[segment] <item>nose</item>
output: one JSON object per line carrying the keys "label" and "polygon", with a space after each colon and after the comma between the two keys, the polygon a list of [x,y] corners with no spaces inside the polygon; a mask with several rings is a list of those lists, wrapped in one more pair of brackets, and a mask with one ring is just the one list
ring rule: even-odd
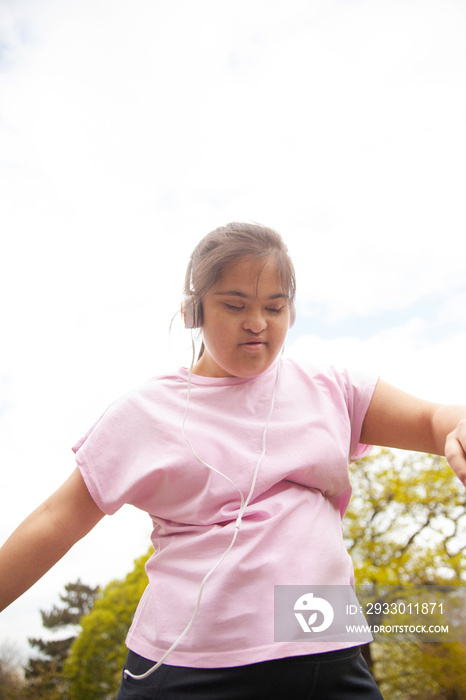
{"label": "nose", "polygon": [[267,326],[267,322],[264,314],[261,309],[250,309],[244,322],[244,328],[256,334],[258,334],[265,330]]}

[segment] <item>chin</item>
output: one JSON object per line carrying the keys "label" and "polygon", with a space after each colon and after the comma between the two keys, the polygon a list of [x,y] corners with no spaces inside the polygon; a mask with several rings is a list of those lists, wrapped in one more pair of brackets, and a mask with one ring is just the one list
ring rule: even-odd
{"label": "chin", "polygon": [[232,373],[232,375],[241,378],[252,378],[261,374],[267,370],[272,365],[274,360],[269,361],[271,362],[265,362],[258,364],[252,365],[249,367],[242,366],[237,368],[236,372]]}

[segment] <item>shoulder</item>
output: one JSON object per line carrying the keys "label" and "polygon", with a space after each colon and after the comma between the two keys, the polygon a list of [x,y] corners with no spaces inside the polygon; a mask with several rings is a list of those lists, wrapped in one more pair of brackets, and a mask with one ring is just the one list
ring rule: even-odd
{"label": "shoulder", "polygon": [[122,394],[110,403],[100,416],[83,436],[73,447],[73,451],[77,452],[90,437],[94,439],[99,436],[122,441],[140,435],[148,430],[157,422],[164,420],[170,413],[170,406],[177,406],[178,411],[186,392],[185,383],[180,374],[175,372],[171,374],[157,375]]}
{"label": "shoulder", "polygon": [[122,394],[111,403],[107,410],[124,409],[138,409],[143,411],[147,409],[151,404],[163,401],[165,397],[173,396],[186,390],[186,383],[183,378],[181,372],[174,372],[157,375],[139,384]]}
{"label": "shoulder", "polygon": [[342,385],[355,384],[367,382],[376,384],[376,377],[360,369],[352,367],[343,367],[331,364],[325,365],[326,364],[299,361],[291,357],[286,357],[283,361],[283,366],[285,371],[289,376],[307,380],[334,383]]}
{"label": "shoulder", "polygon": [[288,387],[301,384],[306,385],[314,391],[320,393],[324,392],[330,396],[338,396],[343,397],[348,405],[361,398],[366,405],[374,391],[379,377],[355,368],[340,367],[333,365],[323,365],[300,361],[287,357],[283,362],[283,368]]}

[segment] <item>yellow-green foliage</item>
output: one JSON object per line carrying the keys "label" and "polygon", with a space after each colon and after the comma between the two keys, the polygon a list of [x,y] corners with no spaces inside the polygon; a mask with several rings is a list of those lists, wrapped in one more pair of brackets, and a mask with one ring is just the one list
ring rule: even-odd
{"label": "yellow-green foliage", "polygon": [[375,669],[381,691],[387,700],[463,700],[466,696],[466,649],[463,643],[428,643],[422,644],[412,643],[395,643],[373,644],[374,649]]}
{"label": "yellow-green foliage", "polygon": [[464,554],[466,539],[465,490],[444,458],[432,455],[394,452],[384,449],[356,463],[352,469],[353,497],[344,520],[343,529],[348,548],[353,559],[356,583],[398,584],[412,584],[445,583],[453,585],[466,582],[466,561]]}
{"label": "yellow-green foliage", "polygon": [[[344,535],[354,562],[356,584],[439,584],[458,585],[466,583],[466,497],[464,489],[443,457],[381,450],[355,464],[352,469],[353,497],[344,522]],[[466,697],[466,631],[459,635],[462,641],[445,643],[388,642],[371,644],[373,672],[385,697],[391,700],[461,700]],[[459,630],[466,630],[463,614],[459,609],[457,620]]]}
{"label": "yellow-green foliage", "polygon": [[71,682],[69,700],[101,700],[114,696],[118,688],[127,652],[125,645],[125,638],[140,598],[147,584],[147,579],[144,568],[150,553],[136,560],[134,569],[122,580],[116,580],[109,583],[95,603],[92,611],[81,619],[80,624],[83,630],[73,644],[64,668],[64,674]]}

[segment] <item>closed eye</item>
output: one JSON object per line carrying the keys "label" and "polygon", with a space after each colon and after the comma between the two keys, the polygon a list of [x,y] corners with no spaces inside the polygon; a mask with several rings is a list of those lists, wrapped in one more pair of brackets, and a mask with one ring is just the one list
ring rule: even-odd
{"label": "closed eye", "polygon": [[225,305],[228,309],[236,311],[240,311],[244,309],[244,306],[238,306],[226,303]]}

